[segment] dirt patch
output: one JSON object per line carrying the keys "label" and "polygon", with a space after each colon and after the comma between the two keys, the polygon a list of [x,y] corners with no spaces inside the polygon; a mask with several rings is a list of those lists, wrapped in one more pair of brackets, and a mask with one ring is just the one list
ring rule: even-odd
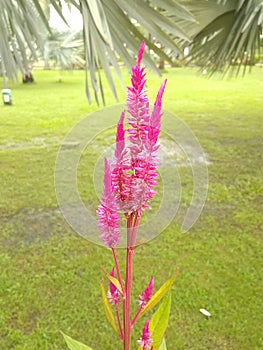
{"label": "dirt patch", "polygon": [[58,137],[48,138],[48,139],[44,137],[36,137],[28,141],[20,142],[16,143],[12,142],[5,144],[0,144],[0,150],[20,150],[36,148],[45,148],[53,146],[59,145],[61,141]]}
{"label": "dirt patch", "polygon": [[57,234],[64,235],[69,229],[68,225],[65,222],[63,217],[58,209],[53,210],[43,209],[24,209],[12,217],[1,219],[0,228],[2,233],[0,241],[3,246],[14,247],[23,244],[30,245],[48,240],[50,236]]}
{"label": "dirt patch", "polygon": [[185,167],[201,165],[207,166],[211,163],[208,156],[205,152],[200,152],[200,150],[195,149],[191,144],[187,143],[183,145],[179,146],[172,140],[166,139],[162,139],[160,143],[161,145],[159,153],[161,164],[165,165],[167,164],[173,167]]}

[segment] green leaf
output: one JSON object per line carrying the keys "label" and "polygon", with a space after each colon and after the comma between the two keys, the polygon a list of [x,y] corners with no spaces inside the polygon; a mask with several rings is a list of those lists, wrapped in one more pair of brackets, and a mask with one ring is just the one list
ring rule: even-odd
{"label": "green leaf", "polygon": [[145,306],[141,312],[139,316],[140,317],[153,308],[166,294],[171,288],[179,273],[179,270],[177,270],[175,274],[161,286],[159,290],[154,294],[150,300]]}
{"label": "green leaf", "polygon": [[[163,337],[168,324],[169,317],[171,305],[171,293],[168,293],[168,294],[159,307],[152,317],[150,322],[149,327],[151,333],[151,337],[153,340],[153,346],[154,350],[155,350],[159,349],[163,341]],[[164,350],[167,347],[163,347]]]}
{"label": "green leaf", "polygon": [[61,332],[70,350],[92,350],[91,348],[84,344],[73,339],[62,332]]}
{"label": "green leaf", "polygon": [[106,277],[111,281],[121,294],[122,295],[123,295],[123,291],[121,286],[117,278],[116,278],[112,276],[103,268],[102,269]]}
{"label": "green leaf", "polygon": [[[221,70],[226,74],[229,68],[233,72],[236,68],[239,73],[240,65],[244,65],[244,69],[249,63],[253,64],[256,51],[260,54],[260,36],[262,32],[263,22],[263,10],[262,1],[229,0],[225,1],[211,1],[201,0],[197,2],[190,1],[186,8],[194,15],[197,21],[192,25],[190,30],[193,35],[193,42],[188,59],[198,60],[203,66],[207,67],[209,72],[212,73],[217,70]],[[189,22],[185,21],[179,21],[178,25],[182,28],[189,27]]]}
{"label": "green leaf", "polygon": [[163,337],[161,345],[159,348],[159,350],[167,350],[165,338]]}
{"label": "green leaf", "polygon": [[118,329],[114,319],[114,316],[110,307],[107,297],[103,281],[101,281],[101,285],[102,299],[103,304],[106,316],[109,322],[117,334],[118,334]]}

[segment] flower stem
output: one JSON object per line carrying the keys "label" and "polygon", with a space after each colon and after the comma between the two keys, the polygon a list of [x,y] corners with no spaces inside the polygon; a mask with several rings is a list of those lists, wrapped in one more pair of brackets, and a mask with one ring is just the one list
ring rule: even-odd
{"label": "flower stem", "polygon": [[131,323],[131,327],[133,327],[133,326],[137,320],[143,308],[141,305],[134,317]]}
{"label": "flower stem", "polygon": [[133,227],[131,240],[132,246],[135,246],[136,245],[136,241],[138,229],[139,224],[140,220],[140,215],[139,217],[138,212],[135,212],[133,223]]}
{"label": "flower stem", "polygon": [[123,293],[124,291],[123,285],[121,277],[120,269],[117,256],[116,251],[116,250],[113,246],[112,251],[113,255],[116,269],[118,280],[121,286]]}
{"label": "flower stem", "polygon": [[120,333],[119,335],[121,340],[125,339],[124,338],[122,327],[120,319],[119,311],[118,307],[119,305],[117,304],[119,303],[115,304],[115,308],[118,324]]}
{"label": "flower stem", "polygon": [[133,263],[134,247],[136,243],[136,239],[140,217],[137,212],[134,212],[127,216],[127,241],[126,264],[126,270],[125,291],[125,295],[123,305],[124,325],[123,329],[124,335],[124,350],[130,350],[130,345],[131,331],[132,327],[130,311],[131,297],[132,279]]}
{"label": "flower stem", "polygon": [[124,302],[124,350],[130,350],[130,340],[131,332],[130,311],[131,290],[132,284],[132,266],[134,250],[132,246],[127,248],[126,263],[126,275],[125,288],[126,292]]}

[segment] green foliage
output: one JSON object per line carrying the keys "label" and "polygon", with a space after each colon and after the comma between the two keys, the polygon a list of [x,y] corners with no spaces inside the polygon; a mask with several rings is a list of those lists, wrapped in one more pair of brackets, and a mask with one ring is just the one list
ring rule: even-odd
{"label": "green foliage", "polygon": [[172,287],[172,286],[178,275],[179,271],[177,271],[173,276],[162,285],[156,293],[152,296],[150,300],[145,306],[142,310],[139,317],[140,317],[146,313],[159,303],[165,295],[169,292]]}
{"label": "green foliage", "polygon": [[112,311],[107,297],[106,292],[103,281],[101,281],[101,286],[102,300],[105,313],[108,320],[115,332],[118,334],[118,329],[114,319],[114,316]]}
{"label": "green foliage", "polygon": [[119,282],[118,279],[112,276],[103,268],[103,270],[102,268],[103,272],[105,275],[113,284],[118,290],[122,295],[123,293],[123,291]]}
{"label": "green foliage", "polygon": [[161,345],[159,348],[159,350],[167,350],[165,338],[163,337]]}
{"label": "green foliage", "polygon": [[50,64],[54,67],[58,67],[64,69],[85,68],[84,53],[84,46],[81,32],[72,31],[58,32],[53,29],[52,34],[48,33],[45,39],[44,47],[43,52],[43,57],[45,61],[45,68],[50,69]]}
{"label": "green foliage", "polygon": [[86,345],[75,340],[68,336],[62,332],[62,334],[67,344],[69,349],[72,350],[92,350],[91,348]]}
{"label": "green foliage", "polygon": [[[138,4],[133,1],[114,0],[109,7],[107,2],[100,0],[81,1],[81,5],[74,0],[67,0],[68,4],[78,8],[83,18],[83,29],[84,49],[86,65],[86,92],[87,98],[91,103],[92,97],[90,90],[91,86],[98,105],[100,100],[105,104],[105,79],[102,79],[99,68],[103,68],[108,83],[117,101],[117,91],[112,72],[112,66],[122,83],[122,78],[118,60],[120,58],[128,68],[133,64],[133,56],[137,51],[142,40],[146,41],[149,48],[159,56],[171,62],[174,54],[179,50],[178,46],[168,33],[173,33],[176,37],[188,39],[186,35],[174,21],[170,19],[167,11],[160,12],[157,7],[146,1],[140,2],[140,11],[138,11]],[[40,29],[44,28],[50,32],[47,16],[48,11],[43,11],[40,0],[34,0],[28,1],[0,0],[0,29],[2,34],[0,42],[0,55],[7,74],[9,78],[17,77],[17,68],[21,70],[23,74],[30,70],[31,63],[28,56],[28,52],[32,55],[35,62],[38,58],[35,48],[36,44],[39,48],[43,48],[43,37]],[[64,67],[74,62],[83,63],[73,46],[77,49],[76,42],[71,48],[63,34],[63,42],[59,46],[56,40],[50,41],[51,50],[47,50],[47,41],[44,55],[46,59],[51,56]],[[177,18],[192,19],[190,13],[183,7],[178,4],[171,6],[170,0],[162,0],[162,10],[168,9]],[[148,39],[148,32],[153,35],[169,49],[168,54]],[[55,0],[48,1],[66,23],[62,13],[62,3]],[[150,68],[157,73],[156,67],[150,55],[145,55],[145,60]],[[144,35],[138,28],[138,24],[147,31]],[[136,20],[135,24],[131,19]]]}
{"label": "green foliage", "polygon": [[170,311],[171,305],[171,293],[168,293],[168,294],[164,299],[160,305],[157,310],[151,318],[149,328],[151,332],[151,336],[153,340],[153,349],[159,350],[162,344],[162,346],[164,334],[168,325]]}
{"label": "green foliage", "polygon": [[[169,323],[165,336],[168,349],[182,350],[216,350],[227,349],[236,350],[261,349],[263,344],[262,327],[263,322],[262,303],[263,280],[262,201],[262,108],[263,70],[256,67],[252,74],[232,80],[210,79],[196,74],[196,69],[169,69],[167,75],[168,83],[164,98],[164,108],[184,120],[197,136],[209,160],[209,189],[207,201],[203,213],[191,231],[185,234],[180,233],[180,221],[191,198],[192,183],[191,170],[185,166],[177,167],[183,186],[181,206],[175,219],[158,238],[137,248],[134,256],[133,315],[137,310],[136,299],[148,282],[150,276],[155,275],[155,285],[159,286],[173,274],[178,266],[181,271],[171,292],[172,302]],[[54,71],[34,71],[36,83],[29,85],[16,84],[11,85],[14,103],[12,107],[0,104],[0,233],[0,348],[16,350],[63,350],[66,346],[59,329],[87,344],[94,350],[114,350],[119,348],[119,339],[106,319],[101,302],[100,282],[102,264],[108,272],[112,267],[111,252],[83,239],[71,230],[59,212],[54,191],[54,166],[58,149],[64,137],[76,123],[97,109],[96,105],[87,105],[83,83],[86,75],[81,70],[73,73]],[[93,180],[92,166],[105,143],[105,138],[96,138],[96,147],[91,145],[81,160],[78,173],[79,189],[84,201],[97,205],[97,197],[92,195],[91,184]],[[153,98],[162,80],[154,75],[150,75],[149,98]],[[135,325],[133,332],[134,348],[145,320],[143,316]],[[95,123],[103,128],[103,122],[92,115],[89,126],[91,133]],[[112,106],[114,102],[109,87],[105,92],[108,104]],[[213,315],[207,320],[199,311],[200,307],[206,309]],[[164,113],[163,122],[168,127],[173,122]],[[125,256],[125,252],[118,250],[120,263]],[[122,71],[128,84],[129,72]]]}
{"label": "green foliage", "polygon": [[263,1],[255,0],[246,1],[242,0],[232,0],[222,1],[212,0],[208,1],[202,0],[197,1],[186,1],[186,6],[196,19],[195,23],[189,27],[189,23],[180,23],[184,29],[188,28],[187,33],[192,34],[193,40],[190,55],[192,60],[201,64],[211,70],[227,70],[232,64],[232,70],[238,65],[237,74],[242,66],[245,72],[246,65],[251,65],[255,64],[255,56],[260,54],[260,43],[263,25]]}

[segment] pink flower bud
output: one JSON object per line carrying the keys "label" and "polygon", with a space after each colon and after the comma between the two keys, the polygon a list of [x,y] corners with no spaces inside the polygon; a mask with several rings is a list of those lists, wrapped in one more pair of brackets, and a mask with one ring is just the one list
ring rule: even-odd
{"label": "pink flower bud", "polygon": [[150,332],[149,328],[150,318],[148,318],[145,324],[143,329],[141,338],[136,342],[144,349],[142,350],[150,349],[151,346],[153,342],[150,336]]}
{"label": "pink flower bud", "polygon": [[138,301],[141,307],[144,307],[149,300],[150,300],[152,293],[154,285],[154,277],[152,277],[147,287],[146,288],[139,297],[139,299]]}
{"label": "pink flower bud", "polygon": [[[115,304],[120,302],[120,293],[117,289],[115,285],[110,281],[109,283],[110,285],[110,290],[107,294],[107,297],[110,303],[114,303]],[[114,268],[113,268],[110,273],[111,276],[114,277]]]}

